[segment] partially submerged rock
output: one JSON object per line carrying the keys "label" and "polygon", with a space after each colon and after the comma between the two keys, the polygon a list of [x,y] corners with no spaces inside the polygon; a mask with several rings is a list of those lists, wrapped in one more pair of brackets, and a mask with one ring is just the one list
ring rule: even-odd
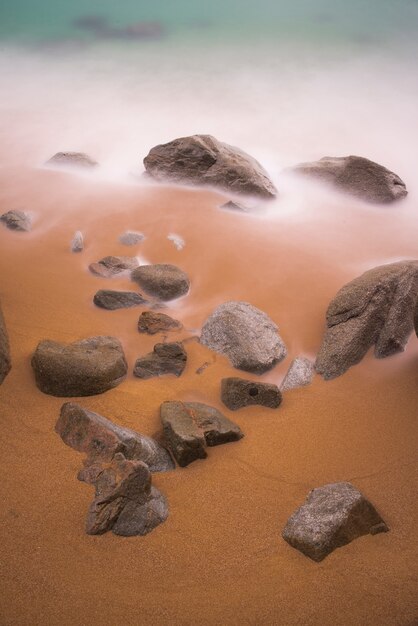
{"label": "partially submerged rock", "polygon": [[416,335],[418,336],[418,298],[417,300],[414,312],[414,326]]}
{"label": "partially submerged rock", "polygon": [[141,242],[145,239],[145,236],[141,233],[133,231],[127,231],[120,235],[119,240],[121,244],[128,246],[132,246],[137,244]]}
{"label": "partially submerged rock", "polygon": [[114,310],[146,305],[147,302],[142,295],[136,292],[132,292],[112,290],[98,290],[94,296],[93,300],[95,305],[101,308],[109,310]]}
{"label": "partially submerged rock", "polygon": [[84,239],[82,234],[81,231],[76,231],[73,238],[71,242],[71,251],[75,253],[82,252],[84,248]]}
{"label": "partially submerged rock", "polygon": [[228,377],[221,380],[221,398],[223,403],[231,410],[236,410],[247,406],[256,405],[272,408],[278,408],[282,400],[282,395],[277,385],[266,383],[261,383],[236,377]]}
{"label": "partially submerged rock", "polygon": [[148,294],[163,301],[169,301],[180,297],[188,293],[190,286],[190,281],[186,273],[176,266],[169,264],[156,264],[152,265],[143,265],[133,270],[130,277]]}
{"label": "partially submerged rock", "polygon": [[394,173],[382,166],[365,158],[356,156],[346,157],[325,157],[315,162],[299,164],[290,169],[296,173],[308,176],[333,185],[340,190],[372,203],[389,203],[407,196],[406,184]]}
{"label": "partially submerged rock", "polygon": [[292,361],[288,370],[280,386],[281,392],[308,385],[311,383],[315,373],[314,363],[309,359],[305,357],[297,357]]}
{"label": "partially submerged rock", "polygon": [[137,257],[119,256],[107,256],[100,260],[99,262],[90,264],[89,267],[90,272],[97,276],[109,278],[127,271],[131,271],[139,266],[139,262]]}
{"label": "partially submerged rock", "polygon": [[261,374],[271,369],[278,363],[284,359],[287,353],[286,348],[278,332],[278,326],[263,312],[249,303],[231,301],[219,305],[205,322],[201,333],[200,342],[211,349],[228,357],[234,367],[246,371]]}
{"label": "partially submerged rock", "polygon": [[97,167],[98,163],[88,155],[84,153],[80,152],[74,152],[68,151],[66,152],[59,152],[54,155],[47,161],[47,165],[60,166],[67,166],[83,168],[92,168]]}
{"label": "partially submerged rock", "polygon": [[138,332],[153,335],[157,333],[181,330],[183,326],[179,321],[163,313],[151,311],[144,311],[140,316],[138,322]]}
{"label": "partially submerged rock", "polygon": [[115,387],[123,381],[127,372],[127,364],[121,343],[116,338],[104,336],[96,336],[69,344],[63,344],[48,340],[41,341],[36,349],[31,362],[38,388],[44,393],[60,397],[88,396],[102,393]]}
{"label": "partially submerged rock", "polygon": [[0,220],[4,223],[7,228],[18,231],[27,232],[31,230],[32,224],[30,217],[26,212],[19,210],[10,210],[0,216]]}
{"label": "partially submerged rock", "polygon": [[238,148],[226,144],[209,135],[196,135],[176,139],[168,143],[153,147],[143,162],[147,173],[157,180],[199,185],[208,185],[222,188],[234,193],[270,198],[274,197],[277,192],[267,173],[255,159]]}
{"label": "partially submerged rock", "polygon": [[305,503],[290,517],[282,533],[283,538],[291,545],[313,560],[318,562],[322,560],[335,549],[344,545],[363,535],[387,532],[389,529],[372,504],[351,484],[347,482],[340,482],[331,484],[312,490],[308,496]]}
{"label": "partially submerged rock", "polygon": [[178,377],[182,374],[186,366],[187,358],[187,354],[181,343],[174,342],[172,343],[159,343],[154,346],[154,351],[136,360],[133,374],[137,377],[143,379],[148,379],[156,376],[160,376],[168,374],[172,374]]}
{"label": "partially submerged rock", "polygon": [[160,412],[165,438],[170,449],[179,465],[183,467],[198,459],[207,457],[206,446],[213,446],[238,440],[243,437],[243,433],[237,425],[227,418],[217,409],[201,403],[172,401],[168,401],[161,404]]}
{"label": "partially submerged rock", "polygon": [[315,369],[326,379],[332,379],[342,374],[362,359],[371,346],[375,346],[374,353],[377,358],[387,357],[403,350],[414,327],[414,311],[418,295],[418,261],[403,261],[396,263],[380,266],[368,271],[344,286],[330,303],[326,316],[327,329],[315,363]]}
{"label": "partially submerged rock", "polygon": [[247,212],[248,210],[247,208],[242,205],[237,203],[237,202],[230,201],[220,206],[222,207],[219,208],[226,210],[228,210],[238,212]]}
{"label": "partially submerged rock", "polygon": [[11,368],[11,363],[9,341],[4,318],[2,311],[0,306],[0,384],[1,384],[9,372]]}

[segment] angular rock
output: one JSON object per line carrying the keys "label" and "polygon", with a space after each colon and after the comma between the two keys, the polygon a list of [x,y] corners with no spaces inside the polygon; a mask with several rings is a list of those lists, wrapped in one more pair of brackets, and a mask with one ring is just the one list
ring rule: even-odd
{"label": "angular rock", "polygon": [[148,379],[157,376],[172,374],[179,377],[185,369],[187,360],[187,355],[181,343],[159,343],[154,346],[154,351],[136,360],[133,374],[137,377],[143,379]]}
{"label": "angular rock", "polygon": [[316,162],[304,163],[294,166],[291,170],[297,173],[311,177],[332,185],[340,190],[372,203],[389,203],[407,196],[406,184],[394,173],[382,166],[365,158],[356,156],[347,157],[325,157]]}
{"label": "angular rock", "polygon": [[166,144],[159,145],[151,149],[144,161],[144,165],[147,173],[157,180],[199,185],[220,187],[234,193],[265,198],[273,198],[277,192],[267,173],[257,161],[240,149],[221,142],[209,135],[195,135],[176,139]]}
{"label": "angular rock", "polygon": [[178,464],[183,467],[197,459],[207,457],[206,446],[213,446],[242,439],[243,434],[239,427],[223,415],[217,409],[201,403],[189,402],[167,401],[160,406],[160,413],[166,441]]}
{"label": "angular rock", "polygon": [[79,152],[59,152],[54,155],[47,161],[47,165],[62,166],[68,166],[86,168],[92,168],[97,167],[98,163],[86,154]]}
{"label": "angular rock", "polygon": [[145,305],[147,302],[142,296],[142,295],[136,292],[131,292],[112,290],[98,290],[94,296],[93,300],[95,305],[101,308],[109,310],[115,310],[119,309]]}
{"label": "angular rock", "polygon": [[73,402],[65,402],[62,407],[59,418],[54,429],[65,444],[80,452],[84,453],[88,456],[85,464],[88,472],[91,472],[90,466],[94,468],[97,463],[111,462],[117,453],[122,453],[126,459],[143,462],[148,466],[151,472],[162,472],[174,469],[174,464],[168,452],[158,442],[151,438],[127,428],[116,425],[108,419],[90,411]]}
{"label": "angular rock", "polygon": [[0,306],[0,384],[1,384],[9,372],[11,368],[11,363],[9,341],[4,319],[2,311]]}
{"label": "angular rock", "polygon": [[206,321],[201,332],[200,342],[211,349],[228,357],[234,367],[246,371],[261,374],[271,369],[278,363],[284,359],[287,353],[286,348],[278,332],[278,327],[265,313],[248,303],[231,301],[222,304],[216,308]]}
{"label": "angular rock", "polygon": [[127,365],[123,349],[118,339],[112,337],[98,336],[75,342],[67,345],[48,340],[41,341],[37,347],[31,362],[38,388],[44,393],[60,397],[87,396],[102,393],[117,386],[125,378],[127,371]]}
{"label": "angular rock", "polygon": [[130,271],[138,267],[139,263],[137,257],[113,256],[106,256],[98,262],[89,265],[89,270],[94,274],[101,277],[110,278],[123,272]]}
{"label": "angular rock", "polygon": [[165,332],[181,330],[184,326],[178,321],[165,314],[151,311],[144,311],[140,316],[138,322],[138,332],[153,335],[161,332]]}
{"label": "angular rock", "polygon": [[315,373],[314,363],[306,357],[297,357],[292,362],[280,386],[281,392],[308,385],[311,383]]}
{"label": "angular rock", "polygon": [[351,484],[347,482],[332,483],[312,490],[304,503],[289,519],[282,533],[283,538],[291,545],[313,560],[319,562],[334,550],[349,543],[362,535],[375,534],[388,531],[389,529],[372,504]]}
{"label": "angular rock", "polygon": [[231,210],[237,212],[247,212],[247,209],[244,207],[235,202],[231,201],[230,201],[220,206],[222,207],[219,208],[226,210]]}
{"label": "angular rock", "polygon": [[132,231],[126,231],[126,232],[121,235],[120,235],[119,239],[120,243],[127,246],[131,246],[135,245],[139,243],[145,239],[145,236],[141,233],[136,232]]}
{"label": "angular rock", "polygon": [[266,383],[260,383],[236,377],[228,377],[221,380],[221,401],[231,410],[236,410],[247,406],[256,405],[272,408],[277,408],[281,405],[282,397],[281,393],[277,385]]}
{"label": "angular rock", "polygon": [[414,327],[414,311],[418,295],[418,261],[403,261],[381,266],[368,271],[344,286],[330,303],[326,316],[327,329],[315,363],[315,370],[328,380],[339,376],[362,359],[371,346],[375,346],[374,353],[377,358],[387,357],[403,350]]}
{"label": "angular rock", "polygon": [[132,271],[131,278],[148,294],[161,300],[166,301],[172,300],[180,297],[188,293],[190,286],[190,281],[186,273],[178,267],[168,264],[156,264],[152,265],[145,265],[138,267]]}
{"label": "angular rock", "polygon": [[81,231],[76,231],[71,243],[71,251],[75,253],[82,252],[84,248],[84,240]]}
{"label": "angular rock", "polygon": [[26,232],[30,231],[32,226],[30,217],[26,212],[18,210],[10,210],[0,216],[0,220],[5,224],[5,226],[11,230]]}

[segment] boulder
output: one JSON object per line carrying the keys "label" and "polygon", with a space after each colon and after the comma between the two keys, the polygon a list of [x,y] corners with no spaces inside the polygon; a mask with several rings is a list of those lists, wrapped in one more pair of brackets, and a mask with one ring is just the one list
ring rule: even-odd
{"label": "boulder", "polygon": [[278,332],[278,327],[265,313],[248,303],[231,301],[222,304],[216,308],[203,325],[200,342],[211,349],[228,357],[234,367],[246,371],[261,374],[271,369],[278,363],[284,359],[287,353],[286,348]]}
{"label": "boulder", "polygon": [[325,157],[315,162],[299,164],[290,169],[294,172],[311,177],[332,185],[342,191],[372,203],[389,203],[407,196],[406,184],[394,173],[382,166],[365,158],[356,156],[348,156],[346,157]]}
{"label": "boulder", "polygon": [[47,161],[47,165],[60,166],[68,166],[82,168],[92,168],[97,167],[98,163],[86,154],[81,152],[59,152],[54,155]]}
{"label": "boulder", "polygon": [[141,242],[145,239],[145,236],[141,233],[136,232],[132,231],[126,231],[126,232],[121,235],[120,234],[119,240],[121,244],[128,246],[132,246],[137,244]]}
{"label": "boulder", "polygon": [[166,441],[178,464],[183,467],[198,459],[207,457],[206,446],[213,446],[242,439],[243,434],[239,427],[223,415],[217,409],[201,403],[191,402],[168,401],[161,404],[160,413]]}
{"label": "boulder", "polygon": [[176,139],[168,143],[153,147],[144,160],[144,165],[147,173],[155,179],[161,181],[171,181],[179,183],[218,187],[233,193],[262,197],[267,199],[275,196],[277,192],[267,173],[256,160],[241,150],[237,148],[221,142],[209,135],[196,135]]}
{"label": "boulder", "polygon": [[30,217],[26,212],[18,210],[10,210],[0,216],[0,220],[5,224],[5,226],[11,230],[26,232],[30,231],[32,226]]}
{"label": "boulder", "polygon": [[97,336],[72,343],[68,345],[48,340],[41,341],[36,349],[31,362],[38,388],[44,393],[60,397],[87,396],[102,393],[117,386],[125,378],[127,371],[127,364],[121,343],[116,338],[104,336]]}
{"label": "boulder", "polygon": [[181,343],[159,343],[154,346],[154,351],[136,360],[133,374],[137,377],[143,379],[148,379],[157,376],[172,374],[179,377],[185,369],[187,360],[187,355]]}
{"label": "boulder", "polygon": [[281,405],[282,397],[281,392],[277,386],[273,384],[256,382],[236,377],[228,377],[221,380],[221,401],[231,410],[236,410],[247,406],[256,405],[272,408],[277,408]]}
{"label": "boulder", "polygon": [[366,272],[343,287],[331,302],[327,310],[326,319],[327,328],[315,364],[316,371],[328,380],[339,376],[362,359],[372,345],[377,358],[387,357],[403,350],[414,327],[414,310],[418,295],[418,261],[404,261],[396,263],[380,266]]}
{"label": "boulder", "polygon": [[138,322],[138,332],[153,335],[162,332],[177,331],[183,328],[182,324],[178,321],[165,314],[152,311],[144,311],[140,316]]}
{"label": "boulder", "polygon": [[305,357],[297,357],[292,361],[288,370],[280,386],[281,392],[308,385],[311,383],[315,373],[314,363],[309,359]]}
{"label": "boulder", "polygon": [[123,272],[130,271],[139,266],[139,262],[137,257],[113,256],[107,256],[100,260],[99,262],[90,264],[89,269],[94,275],[107,278],[110,278]]}
{"label": "boulder", "polygon": [[109,310],[114,310],[146,305],[147,302],[142,295],[136,292],[132,292],[112,290],[98,290],[94,296],[93,300],[95,305],[101,308]]}
{"label": "boulder", "polygon": [[9,372],[11,368],[11,363],[9,341],[3,314],[0,307],[0,384],[1,384]]}
{"label": "boulder", "polygon": [[151,472],[162,472],[174,469],[174,464],[167,450],[152,438],[138,433],[128,428],[119,426],[104,417],[90,411],[73,402],[65,402],[62,407],[55,429],[65,444],[80,452],[85,453],[87,457],[85,464],[87,468],[95,464],[111,462],[117,453],[122,453],[126,459],[143,462],[148,466]]}
{"label": "boulder", "polygon": [[71,251],[75,253],[82,252],[84,248],[84,240],[81,231],[76,231],[73,238],[71,242]]}
{"label": "boulder", "polygon": [[164,301],[172,300],[180,297],[188,293],[190,286],[190,281],[186,273],[176,266],[168,264],[155,264],[153,265],[145,265],[138,267],[132,271],[131,278],[149,295]]}
{"label": "boulder", "polygon": [[344,545],[363,535],[387,532],[389,529],[372,504],[351,484],[347,482],[332,483],[312,490],[304,503],[289,519],[282,533],[283,538],[291,545],[316,562],[321,561],[335,549]]}

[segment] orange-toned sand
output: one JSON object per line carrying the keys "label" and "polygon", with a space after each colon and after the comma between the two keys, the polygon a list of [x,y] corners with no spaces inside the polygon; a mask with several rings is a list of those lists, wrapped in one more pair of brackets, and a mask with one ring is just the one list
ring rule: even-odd
{"label": "orange-toned sand", "polygon": [[[154,475],[154,484],[169,497],[170,518],[146,537],[87,536],[84,531],[85,514],[92,497],[92,488],[76,480],[83,456],[64,445],[53,429],[63,400],[42,394],[35,386],[29,359],[39,339],[66,341],[108,333],[122,339],[131,371],[136,357],[150,350],[156,339],[138,335],[135,325],[141,309],[108,312],[94,307],[91,299],[98,288],[136,288],[127,278],[108,281],[89,274],[87,264],[109,254],[138,254],[149,262],[174,262],[189,273],[193,285],[190,294],[167,310],[188,329],[174,337],[192,337],[216,304],[229,299],[244,299],[266,311],[277,323],[289,350],[289,358],[261,379],[279,383],[294,355],[314,355],[320,344],[327,304],[339,287],[368,268],[392,259],[418,256],[413,201],[392,208],[369,208],[347,202],[306,206],[300,215],[278,205],[266,216],[252,217],[217,209],[225,199],[216,193],[195,190],[102,184],[67,173],[3,168],[0,172],[0,209],[25,208],[35,214],[33,231],[27,235],[0,228],[0,297],[10,336],[13,368],[0,389],[1,477],[1,625],[7,625],[232,625],[411,626],[418,621],[417,555],[418,340],[412,336],[405,353],[379,362],[370,356],[338,380],[324,383],[318,376],[310,387],[286,393],[279,411],[254,407],[231,413],[219,403],[220,378],[238,373],[226,361],[192,340],[186,344],[190,361],[183,376],[141,381],[131,375],[117,388],[99,396],[80,399],[81,404],[123,425],[151,435],[159,430],[159,404],[166,399],[197,399],[218,407],[239,424],[246,436],[242,441],[210,449],[208,459],[169,473]],[[282,541],[281,531],[289,515],[300,505],[311,488],[340,480],[351,480],[375,505],[391,529],[390,533],[363,537],[338,550],[317,565]],[[141,230],[148,238],[134,249],[119,245],[117,236],[127,229]],[[69,252],[69,242],[78,228],[85,233],[86,251],[77,255]],[[186,247],[179,252],[166,237],[171,231],[185,238]],[[195,370],[207,360],[210,364],[200,376]]]}

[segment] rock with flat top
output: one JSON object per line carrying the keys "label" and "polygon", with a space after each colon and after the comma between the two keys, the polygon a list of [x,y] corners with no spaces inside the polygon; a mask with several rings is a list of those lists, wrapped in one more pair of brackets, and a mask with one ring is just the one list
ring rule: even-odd
{"label": "rock with flat top", "polygon": [[138,257],[114,256],[107,256],[100,260],[99,262],[90,264],[89,267],[90,272],[97,276],[109,278],[127,271],[131,271],[139,265]]}
{"label": "rock with flat top", "polygon": [[300,387],[309,385],[312,381],[315,374],[314,363],[309,359],[305,357],[297,357],[292,362],[284,378],[280,387],[281,391],[286,391]]}
{"label": "rock with flat top", "polygon": [[11,363],[9,341],[4,318],[2,311],[0,306],[0,384],[1,384],[9,372],[11,368]]}
{"label": "rock with flat top", "polygon": [[148,379],[157,376],[171,374],[176,376],[180,376],[186,367],[187,358],[187,354],[181,343],[174,342],[172,343],[159,343],[154,346],[154,351],[136,360],[133,374],[137,377],[143,379]]}
{"label": "rock with flat top", "polygon": [[336,549],[349,543],[358,537],[369,534],[373,535],[390,530],[374,507],[353,485],[347,482],[332,483],[312,490],[304,503],[289,519],[282,533],[283,538],[292,546],[313,560],[319,562]]}
{"label": "rock with flat top", "polygon": [[236,377],[228,377],[221,380],[221,398],[223,403],[231,410],[236,410],[245,407],[255,405],[263,406],[271,408],[278,408],[282,400],[282,395],[277,385],[266,383],[261,383]]}
{"label": "rock with flat top", "polygon": [[17,231],[26,232],[31,231],[32,223],[30,217],[26,212],[19,210],[10,210],[0,216],[0,220],[8,229]]}
{"label": "rock with flat top", "polygon": [[178,298],[187,294],[190,287],[190,281],[186,273],[176,266],[169,264],[155,264],[153,265],[143,265],[133,270],[131,274],[131,279],[136,282],[145,293],[158,299],[164,301],[169,301]]}
{"label": "rock with flat top", "polygon": [[267,199],[275,197],[277,191],[264,168],[252,157],[238,148],[226,144],[209,135],[195,135],[176,139],[168,143],[153,147],[144,160],[144,164],[147,174],[158,181],[170,181],[178,183],[218,187],[233,193],[259,197]]}
{"label": "rock with flat top", "polygon": [[115,310],[134,307],[137,306],[143,306],[147,304],[147,300],[144,299],[142,295],[136,292],[132,292],[112,290],[98,290],[94,296],[93,300],[95,305],[101,308],[109,310]]}
{"label": "rock with flat top", "polygon": [[47,161],[47,165],[51,165],[60,167],[64,167],[68,166],[73,167],[89,169],[90,168],[95,168],[98,164],[95,160],[90,157],[86,153],[78,152],[71,152],[59,152],[54,155]]}
{"label": "rock with flat top", "polygon": [[140,316],[138,322],[138,332],[153,335],[162,332],[177,331],[183,328],[182,324],[177,320],[163,313],[151,311],[144,311]]}

